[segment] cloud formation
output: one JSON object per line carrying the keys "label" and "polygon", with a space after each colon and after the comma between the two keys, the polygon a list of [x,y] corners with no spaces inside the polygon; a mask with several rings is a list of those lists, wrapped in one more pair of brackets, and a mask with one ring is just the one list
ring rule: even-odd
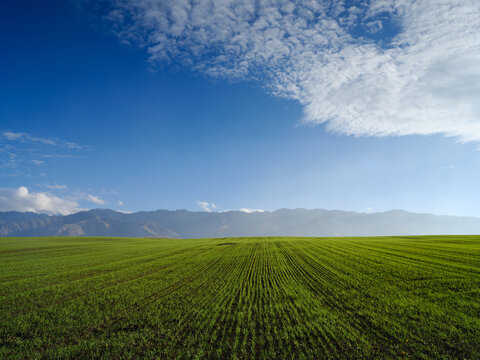
{"label": "cloud formation", "polygon": [[77,212],[82,210],[76,201],[63,199],[53,195],[44,192],[30,193],[26,187],[22,186],[16,189],[10,189],[6,188],[0,189],[0,211],[13,211],[28,212],[41,213],[53,215],[59,214],[66,215]]}
{"label": "cloud formation", "polygon": [[111,0],[105,17],[114,31],[121,39],[146,49],[153,64],[175,62],[215,77],[242,80],[255,80],[278,96],[298,101],[304,108],[304,123],[323,124],[332,132],[358,136],[385,136],[442,134],[457,137],[463,141],[480,141],[480,2],[476,0],[375,0],[354,2],[345,0],[316,1],[270,0]]}
{"label": "cloud formation", "polygon": [[69,142],[62,140],[58,138],[47,138],[35,137],[27,133],[10,131],[5,131],[1,134],[3,138],[9,141],[17,141],[25,143],[38,143],[46,145],[65,147],[66,148],[79,150],[87,148],[81,145],[80,145],[73,142]]}
{"label": "cloud formation", "polygon": [[43,186],[52,190],[67,190],[68,188],[68,186],[67,185],[63,185],[55,184],[53,185],[47,184]]}
{"label": "cloud formation", "polygon": [[253,209],[245,208],[241,208],[237,211],[245,212],[246,213],[263,212],[265,211],[261,209]]}
{"label": "cloud formation", "polygon": [[92,203],[94,203],[98,205],[104,205],[105,203],[105,201],[98,197],[90,194],[87,194],[85,198],[88,201]]}
{"label": "cloud formation", "polygon": [[71,142],[66,141],[55,137],[47,138],[37,137],[27,133],[11,131],[0,131],[0,170],[1,168],[0,177],[10,176],[37,177],[43,175],[38,170],[61,159],[74,158],[78,158],[81,151],[88,149],[87,147]]}
{"label": "cloud formation", "polygon": [[210,202],[202,201],[197,200],[197,203],[204,211],[209,212],[216,211],[217,207],[214,203]]}

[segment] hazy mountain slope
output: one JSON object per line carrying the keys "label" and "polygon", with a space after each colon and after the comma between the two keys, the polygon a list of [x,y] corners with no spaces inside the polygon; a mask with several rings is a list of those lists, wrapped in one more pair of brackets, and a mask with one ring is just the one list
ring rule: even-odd
{"label": "hazy mountain slope", "polygon": [[33,221],[30,213],[4,213],[0,212],[0,236],[117,236],[140,237],[163,237],[174,238],[180,236],[176,233],[153,222],[149,221],[132,221],[124,214],[110,210],[97,210],[85,211],[66,216],[52,216],[42,215],[37,219]]}
{"label": "hazy mountain slope", "polygon": [[370,214],[341,211],[294,209],[281,209],[271,212],[244,213],[239,211],[219,212],[193,212],[185,210],[168,211],[164,210],[126,214],[110,210],[95,209],[66,216],[52,216],[29,213],[7,212],[0,212],[0,236],[111,236],[189,238],[245,236],[356,236],[443,234],[480,234],[480,219],[469,217],[443,216],[427,214],[418,214],[397,210]]}
{"label": "hazy mountain slope", "polygon": [[18,236],[15,234],[25,234],[25,236],[35,236],[34,234],[40,231],[52,223],[58,221],[59,217],[54,217],[42,214],[14,212],[0,212],[0,236]]}

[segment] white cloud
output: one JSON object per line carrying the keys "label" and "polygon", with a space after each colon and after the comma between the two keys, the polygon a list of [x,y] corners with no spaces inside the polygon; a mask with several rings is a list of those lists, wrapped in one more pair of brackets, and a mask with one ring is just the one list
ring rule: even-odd
{"label": "white cloud", "polygon": [[104,205],[105,203],[105,201],[98,197],[90,194],[87,194],[85,198],[88,201],[94,203],[98,205]]}
{"label": "white cloud", "polygon": [[239,209],[228,209],[220,211],[221,212],[225,212],[238,211],[248,213],[261,212],[265,212],[265,210],[261,209],[255,209],[245,208],[241,208]]}
{"label": "white cloud", "polygon": [[0,211],[12,211],[29,212],[67,215],[76,212],[81,211],[76,201],[68,200],[57,197],[47,193],[40,192],[34,193],[30,193],[26,187],[22,186],[16,189],[10,189],[4,188],[0,189]]}
{"label": "white cloud", "polygon": [[56,184],[52,185],[46,184],[48,185],[43,185],[47,188],[54,190],[67,190],[68,188],[68,186],[64,185],[60,185]]}
{"label": "white cloud", "polygon": [[241,208],[237,211],[245,212],[246,213],[263,212],[265,211],[261,209],[253,209],[245,208]]}
{"label": "white cloud", "polygon": [[124,214],[132,214],[132,212],[123,210],[114,210],[117,212]]}
{"label": "white cloud", "polygon": [[360,1],[353,6],[345,0],[316,1],[270,0],[198,0],[194,2],[186,0],[125,0],[111,2],[111,12],[106,18],[121,39],[147,49],[153,63],[174,61],[215,77],[257,80],[278,96],[296,100],[304,107],[304,123],[325,124],[330,131],[357,136],[385,136],[442,134],[457,137],[463,141],[480,141],[480,2],[476,0],[382,0]]}
{"label": "white cloud", "polygon": [[216,211],[214,210],[218,207],[213,203],[204,201],[201,201],[197,200],[197,203],[204,211],[209,212]]}
{"label": "white cloud", "polygon": [[45,138],[33,136],[27,133],[11,131],[0,131],[0,167],[4,170],[0,173],[0,177],[9,176],[20,176],[24,178],[42,176],[43,172],[39,173],[39,168],[61,159],[69,159],[78,158],[77,152],[87,149],[83,146],[56,138]]}
{"label": "white cloud", "polygon": [[7,131],[3,133],[3,135],[7,140],[14,141],[19,139],[23,137],[27,134],[22,133],[18,133]]}
{"label": "white cloud", "polygon": [[3,138],[9,141],[18,141],[26,143],[27,142],[34,143],[38,143],[46,145],[65,147],[70,149],[74,149],[78,150],[86,148],[85,147],[75,143],[62,140],[58,138],[48,138],[36,137],[31,135],[27,133],[10,131],[5,131],[1,134]]}
{"label": "white cloud", "polygon": [[124,205],[123,201],[119,200],[117,201],[119,202],[117,202],[119,206],[123,206]]}
{"label": "white cloud", "polygon": [[366,23],[366,31],[372,34],[374,34],[380,32],[383,28],[383,22],[380,20],[375,20]]}

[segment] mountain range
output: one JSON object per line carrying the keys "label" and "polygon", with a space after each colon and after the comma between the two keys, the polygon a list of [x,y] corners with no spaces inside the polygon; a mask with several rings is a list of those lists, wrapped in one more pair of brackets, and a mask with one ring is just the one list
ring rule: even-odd
{"label": "mountain range", "polygon": [[184,238],[234,237],[253,236],[370,236],[395,235],[480,234],[480,218],[411,213],[401,210],[394,210],[376,213],[361,213],[335,210],[283,209],[272,211],[246,213],[239,211],[215,212],[195,212],[184,210],[162,210],[124,213],[106,209],[94,209],[64,216],[16,212],[0,212],[0,236],[6,237],[37,236],[109,236],[132,237]]}

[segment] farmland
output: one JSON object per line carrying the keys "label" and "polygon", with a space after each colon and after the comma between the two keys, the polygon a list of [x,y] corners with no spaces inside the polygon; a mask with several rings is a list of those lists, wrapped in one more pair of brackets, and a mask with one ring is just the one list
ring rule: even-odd
{"label": "farmland", "polygon": [[392,358],[479,359],[480,352],[480,236],[424,236],[416,237],[340,238],[244,238],[185,240],[111,238],[0,238],[0,358],[10,359],[39,358],[206,358],[245,359]]}

